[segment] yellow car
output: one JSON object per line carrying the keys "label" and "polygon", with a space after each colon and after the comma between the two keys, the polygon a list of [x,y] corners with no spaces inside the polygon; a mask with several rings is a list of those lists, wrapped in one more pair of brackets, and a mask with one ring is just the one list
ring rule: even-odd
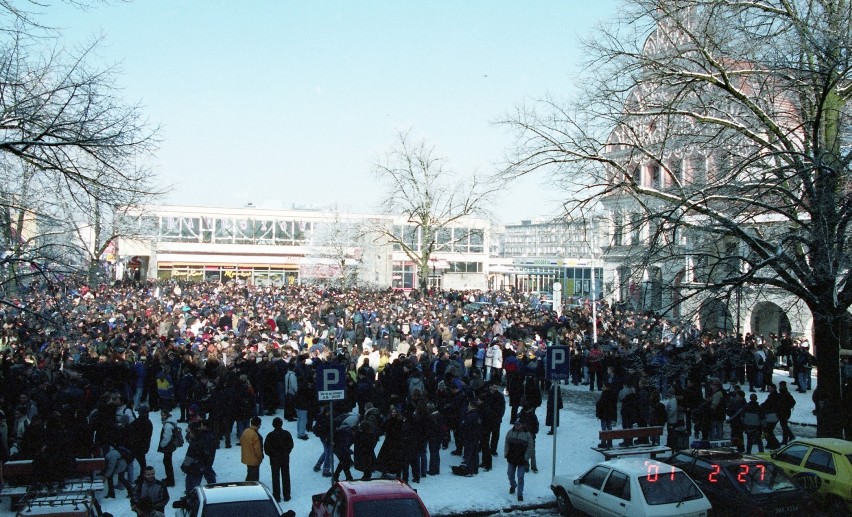
{"label": "yellow car", "polygon": [[852,511],[852,442],[833,438],[800,438],[772,453],[761,453],[757,455],[767,458],[779,467],[817,499],[823,502],[832,514],[847,515]]}

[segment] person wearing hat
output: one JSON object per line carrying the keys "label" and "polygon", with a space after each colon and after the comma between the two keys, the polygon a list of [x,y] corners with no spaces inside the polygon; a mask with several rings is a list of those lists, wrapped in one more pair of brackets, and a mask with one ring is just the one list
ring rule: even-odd
{"label": "person wearing hat", "polygon": [[504,441],[504,456],[507,460],[508,466],[507,474],[510,484],[509,493],[513,494],[517,492],[517,498],[519,502],[523,502],[524,477],[527,467],[534,445],[532,435],[527,431],[523,422],[519,420],[515,420],[513,428],[508,431]]}

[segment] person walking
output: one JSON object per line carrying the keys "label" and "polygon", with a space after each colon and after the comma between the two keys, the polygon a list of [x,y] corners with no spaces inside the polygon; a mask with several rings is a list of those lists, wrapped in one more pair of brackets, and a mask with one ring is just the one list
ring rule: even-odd
{"label": "person walking", "polygon": [[146,497],[151,501],[153,509],[158,511],[163,512],[170,499],[168,490],[164,482],[156,479],[154,466],[146,466],[143,470],[141,478],[134,484],[131,500],[131,509],[135,511],[140,502]]}
{"label": "person walking", "polygon": [[259,431],[261,424],[261,419],[257,416],[250,418],[249,427],[244,430],[240,437],[241,457],[242,463],[246,465],[247,472],[245,481],[259,481],[259,467],[263,459],[263,441]]}
{"label": "person walking", "polygon": [[780,381],[778,387],[778,399],[776,403],[776,410],[782,432],[782,436],[781,445],[785,445],[796,438],[790,429],[788,423],[795,405],[796,401],[789,391],[787,385],[787,381]]}
{"label": "person walking", "polygon": [[751,392],[749,402],[743,407],[741,415],[742,422],[746,437],[746,443],[745,450],[746,454],[751,454],[753,446],[756,444],[760,453],[764,452],[764,447],[761,435],[762,433],[763,411],[757,401],[757,395]]}
{"label": "person walking", "polygon": [[163,463],[165,474],[164,482],[167,487],[175,487],[175,480],[173,464],[173,454],[176,449],[175,438],[175,434],[180,432],[176,423],[170,419],[170,411],[166,410],[160,410],[162,424],[159,443],[157,451],[163,453]]}
{"label": "person walking", "polygon": [[533,446],[533,439],[531,434],[526,431],[524,422],[516,420],[512,428],[507,434],[504,441],[504,456],[507,460],[508,466],[507,474],[510,484],[509,493],[513,494],[517,491],[517,501],[523,502],[524,477],[530,457]]}
{"label": "person walking", "polygon": [[291,500],[291,484],[289,466],[289,458],[294,446],[293,438],[290,432],[282,428],[283,420],[279,417],[275,417],[272,422],[273,431],[268,434],[264,441],[264,450],[270,461],[273,497],[280,503],[282,494],[285,502]]}

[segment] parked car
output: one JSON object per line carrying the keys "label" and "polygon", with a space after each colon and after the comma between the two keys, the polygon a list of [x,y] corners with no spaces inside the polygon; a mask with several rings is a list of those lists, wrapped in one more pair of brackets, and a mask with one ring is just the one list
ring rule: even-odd
{"label": "parked car", "polygon": [[312,498],[312,507],[309,517],[349,517],[382,516],[407,517],[429,517],[429,513],[416,491],[406,484],[398,480],[377,479],[368,481],[341,481],[336,483],[325,493],[315,494]]}
{"label": "parked car", "polygon": [[772,453],[761,453],[757,455],[774,463],[790,476],[816,499],[822,502],[832,514],[845,515],[852,513],[852,442],[833,438],[799,438]]}
{"label": "parked car", "polygon": [[601,462],[579,476],[554,476],[551,488],[556,497],[559,510],[563,515],[571,515],[580,512],[594,516],[624,516],[633,517],[676,516],[703,517],[708,515],[711,504],[699,488],[687,474],[678,467],[647,458],[620,458]]}
{"label": "parked car", "polygon": [[679,468],[685,472],[697,483],[712,505],[712,515],[734,515],[747,513],[753,515],[769,514],[774,515],[790,515],[803,511],[813,510],[813,502],[810,496],[780,469],[773,464],[760,457],[740,453],[733,449],[710,449],[708,450],[683,450],[662,461]]}
{"label": "parked car", "polygon": [[179,510],[177,515],[187,517],[226,517],[235,516],[268,517],[279,517],[292,514],[283,512],[266,486],[258,482],[232,482],[230,483],[217,483],[197,487],[183,498],[174,501],[172,507]]}

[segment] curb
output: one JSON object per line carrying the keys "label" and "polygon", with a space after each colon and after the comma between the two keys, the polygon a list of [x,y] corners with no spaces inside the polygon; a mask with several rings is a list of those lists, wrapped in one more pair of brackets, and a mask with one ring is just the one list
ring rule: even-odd
{"label": "curb", "polygon": [[513,505],[502,509],[486,510],[478,510],[462,511],[451,513],[441,513],[443,514],[431,513],[432,517],[487,517],[502,514],[509,514],[518,511],[526,511],[548,509],[553,509],[557,508],[556,501],[551,502],[522,505],[524,504]]}

